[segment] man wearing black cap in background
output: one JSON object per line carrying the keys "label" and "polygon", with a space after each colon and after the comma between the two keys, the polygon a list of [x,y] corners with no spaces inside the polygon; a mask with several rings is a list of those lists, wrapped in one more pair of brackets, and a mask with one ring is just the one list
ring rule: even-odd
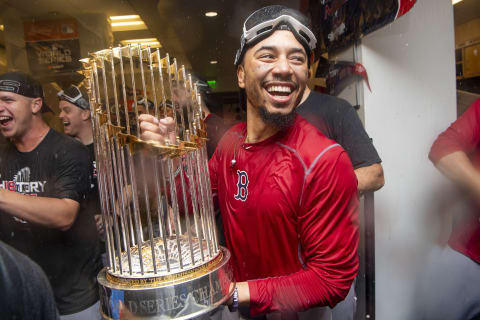
{"label": "man wearing black cap in background", "polygon": [[[91,118],[90,105],[88,101],[88,95],[83,87],[72,85],[70,87],[57,93],[59,100],[59,107],[60,111],[59,118],[63,121],[64,129],[64,133],[74,138],[87,147],[92,165],[91,170],[91,179],[90,190],[87,195],[86,207],[89,214],[94,215],[98,231],[101,238],[104,234],[104,228],[102,219],[99,195],[96,164],[93,141],[93,130]],[[100,249],[102,252],[103,265],[106,265],[105,250],[105,244],[102,238]]]}
{"label": "man wearing black cap in background", "polygon": [[[308,77],[308,62],[316,41],[302,14],[282,6],[270,6],[258,10],[248,17],[244,25],[241,46],[235,60],[239,87],[245,89],[247,100],[247,122],[234,126],[223,137],[209,163],[212,191],[217,195],[225,231],[227,247],[231,251],[234,273],[237,285],[229,305],[234,309],[239,306],[251,316],[270,314],[276,319],[297,319],[300,311],[309,311],[305,317],[319,319],[322,315],[331,318],[328,309],[315,307],[335,305],[347,295],[358,269],[357,248],[358,244],[357,185],[352,165],[346,153],[338,144],[328,139],[313,126],[295,113],[295,109],[302,99]],[[168,118],[160,121],[149,115],[141,115],[142,139],[163,141],[166,134],[172,139],[173,120]]]}
{"label": "man wearing black cap in background", "polygon": [[96,275],[100,268],[98,237],[93,216],[84,213],[84,199],[89,187],[89,175],[90,163],[87,149],[75,140],[53,130],[43,121],[41,111],[47,109],[40,83],[27,74],[19,72],[12,72],[0,75],[0,132],[9,141],[0,147],[0,239],[28,256],[42,267],[47,275],[53,289],[57,306],[63,319],[99,319],[98,294]]}

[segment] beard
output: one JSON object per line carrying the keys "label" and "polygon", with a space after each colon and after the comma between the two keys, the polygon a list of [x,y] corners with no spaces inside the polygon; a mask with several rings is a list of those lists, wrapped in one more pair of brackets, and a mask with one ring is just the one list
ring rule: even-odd
{"label": "beard", "polygon": [[278,113],[273,113],[269,112],[265,106],[262,105],[258,107],[258,111],[261,118],[265,124],[270,125],[280,130],[288,129],[293,123],[295,119],[296,115],[296,108],[293,108],[291,112],[286,114]]}

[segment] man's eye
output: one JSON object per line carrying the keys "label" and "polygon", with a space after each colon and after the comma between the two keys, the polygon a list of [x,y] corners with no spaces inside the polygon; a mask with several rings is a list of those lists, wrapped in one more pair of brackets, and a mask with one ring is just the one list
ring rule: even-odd
{"label": "man's eye", "polygon": [[271,54],[264,54],[260,56],[260,58],[265,59],[272,59],[275,57]]}
{"label": "man's eye", "polygon": [[293,56],[291,59],[298,62],[302,62],[301,63],[305,62],[305,58],[302,56]]}

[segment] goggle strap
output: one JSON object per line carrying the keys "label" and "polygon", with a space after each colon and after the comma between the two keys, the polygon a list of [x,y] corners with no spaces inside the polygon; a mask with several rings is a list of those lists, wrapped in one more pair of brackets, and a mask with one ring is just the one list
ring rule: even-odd
{"label": "goggle strap", "polygon": [[247,43],[255,38],[267,30],[263,31],[261,30],[269,28],[268,30],[272,29],[276,26],[282,21],[288,22],[294,29],[297,33],[304,37],[308,44],[308,45],[312,51],[316,44],[316,39],[312,32],[304,25],[299,21],[293,17],[289,15],[282,15],[272,20],[265,21],[251,28],[247,32],[246,27],[246,22],[248,21],[248,17],[244,24],[243,29],[245,42]]}

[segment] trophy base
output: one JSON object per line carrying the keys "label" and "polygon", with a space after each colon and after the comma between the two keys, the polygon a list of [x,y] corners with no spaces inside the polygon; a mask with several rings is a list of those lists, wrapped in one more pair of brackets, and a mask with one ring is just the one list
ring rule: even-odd
{"label": "trophy base", "polygon": [[130,319],[189,319],[201,316],[211,312],[228,299],[234,291],[229,289],[234,281],[230,260],[230,254],[228,250],[222,247],[217,258],[204,265],[189,271],[156,278],[134,279],[128,279],[116,277],[112,277],[104,267],[97,276],[100,290],[101,311],[104,319],[120,319],[120,316]]}

